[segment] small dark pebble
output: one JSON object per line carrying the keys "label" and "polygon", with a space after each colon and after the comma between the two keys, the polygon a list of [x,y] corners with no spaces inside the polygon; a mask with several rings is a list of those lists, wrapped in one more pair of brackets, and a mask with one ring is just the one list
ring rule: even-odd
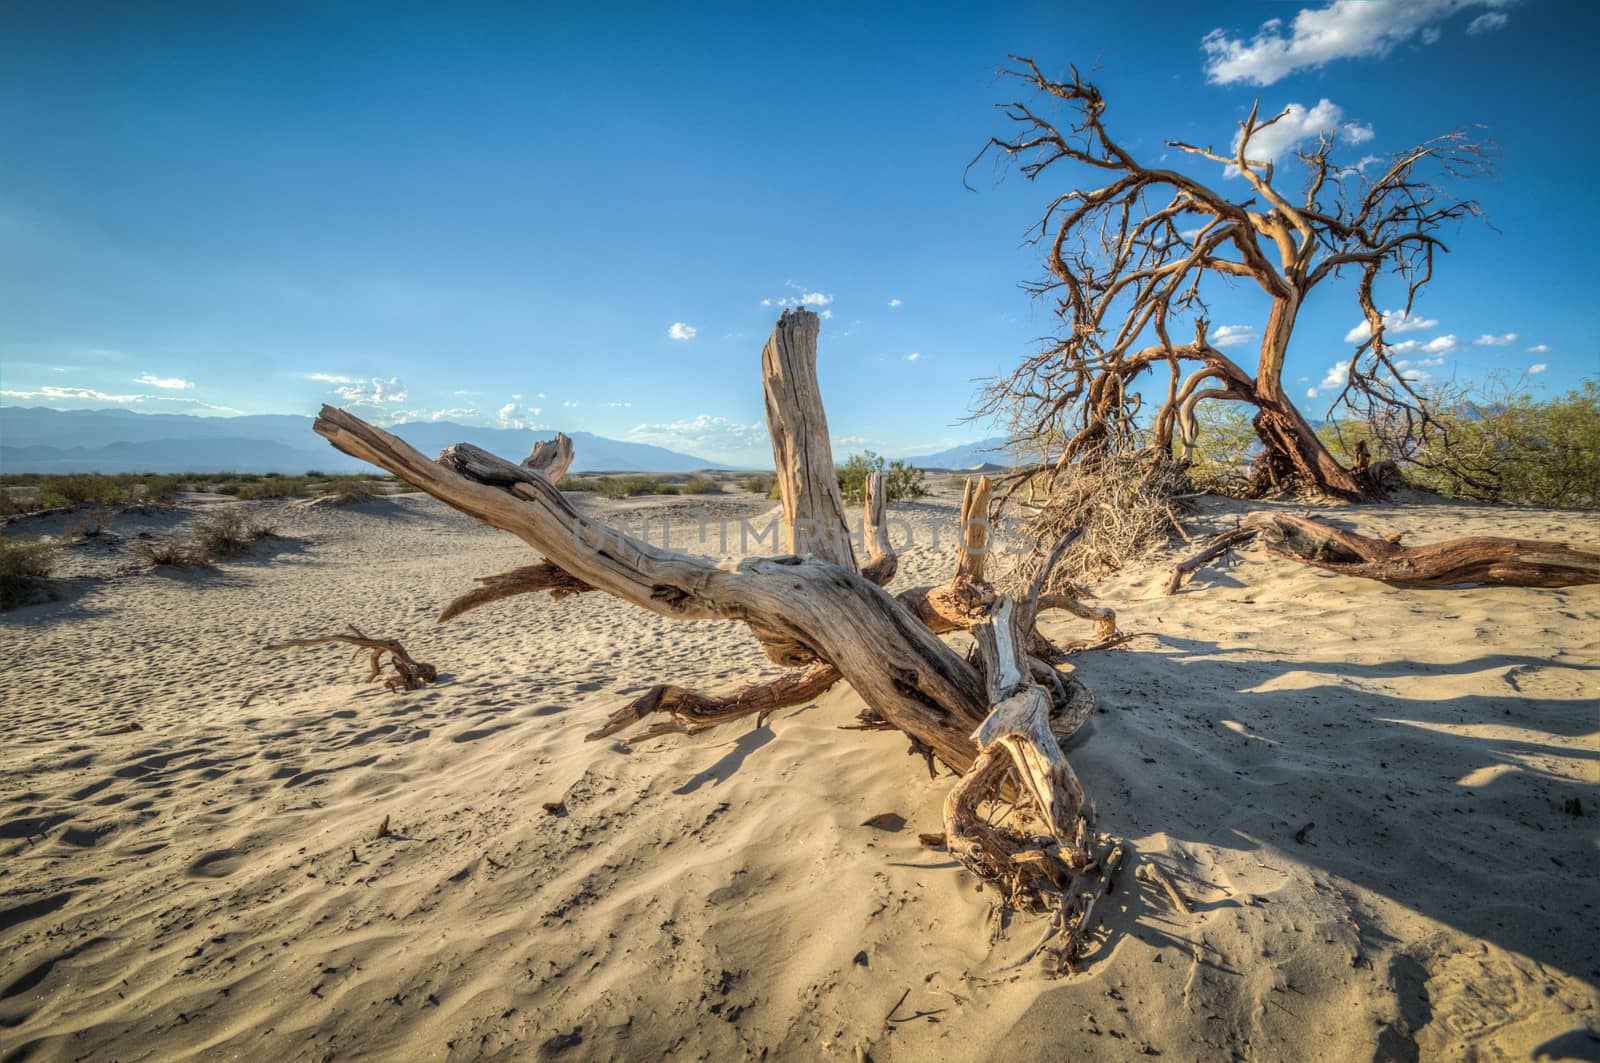
{"label": "small dark pebble", "polygon": [[1307,844],[1309,832],[1314,826],[1314,822],[1309,822],[1296,831],[1293,837],[1295,842],[1301,844]]}
{"label": "small dark pebble", "polygon": [[865,950],[861,950],[854,956],[854,963],[859,966],[864,967],[869,966],[869,959],[868,954]]}

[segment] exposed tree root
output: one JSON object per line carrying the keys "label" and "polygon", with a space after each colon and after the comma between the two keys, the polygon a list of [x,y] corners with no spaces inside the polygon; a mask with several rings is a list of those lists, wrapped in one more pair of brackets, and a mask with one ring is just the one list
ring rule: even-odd
{"label": "exposed tree root", "polygon": [[383,656],[388,653],[394,674],[386,678],[384,685],[391,690],[414,690],[437,680],[437,670],[433,664],[415,661],[398,641],[369,638],[352,626],[349,634],[339,634],[310,638],[288,640],[267,646],[269,650],[304,647],[341,642],[357,646],[361,650],[370,651],[368,683],[378,678],[384,665]]}

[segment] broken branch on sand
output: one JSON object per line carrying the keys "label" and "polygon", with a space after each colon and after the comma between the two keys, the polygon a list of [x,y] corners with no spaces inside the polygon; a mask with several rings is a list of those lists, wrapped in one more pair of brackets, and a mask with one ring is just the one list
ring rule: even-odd
{"label": "broken branch on sand", "polygon": [[1169,595],[1177,592],[1184,577],[1232,548],[1260,538],[1274,554],[1337,573],[1406,586],[1442,587],[1475,584],[1549,588],[1600,583],[1600,551],[1564,543],[1487,536],[1469,537],[1415,547],[1401,547],[1398,535],[1381,539],[1342,529],[1318,517],[1258,511],[1246,516],[1240,526],[1214,538],[1196,554],[1174,566],[1165,591]]}

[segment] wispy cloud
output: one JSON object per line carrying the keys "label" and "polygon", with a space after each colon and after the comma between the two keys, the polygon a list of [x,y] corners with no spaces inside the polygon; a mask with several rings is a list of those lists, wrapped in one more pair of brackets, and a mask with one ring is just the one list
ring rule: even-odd
{"label": "wispy cloud", "polygon": [[[1268,86],[1302,68],[1316,68],[1341,59],[1385,57],[1394,47],[1421,33],[1424,45],[1439,40],[1437,24],[1459,11],[1477,7],[1501,8],[1512,0],[1335,0],[1321,7],[1301,9],[1287,25],[1277,17],[1264,22],[1250,40],[1235,38],[1219,27],[1206,35],[1201,42],[1208,80],[1216,84],[1247,83]],[[1474,20],[1468,32],[1483,33],[1504,26],[1507,17],[1493,9]]]}
{"label": "wispy cloud", "polygon": [[1527,348],[1527,352],[1538,354],[1547,353],[1551,348],[1545,344],[1537,344]]}
{"label": "wispy cloud", "polygon": [[904,304],[900,298],[891,298],[887,304],[890,308],[897,308]]}
{"label": "wispy cloud", "polygon": [[354,383],[348,386],[335,387],[335,392],[349,404],[355,406],[380,406],[404,402],[407,397],[407,389],[396,376],[386,379],[375,377],[368,383]]}
{"label": "wispy cloud", "polygon": [[1472,341],[1472,346],[1489,346],[1500,347],[1513,345],[1518,339],[1518,333],[1512,332],[1501,335],[1487,334],[1481,335]]}
{"label": "wispy cloud", "polygon": [[225,414],[238,415],[244,412],[235,408],[184,397],[165,395],[108,393],[88,387],[72,386],[42,385],[38,390],[0,390],[0,397],[15,399],[42,400],[49,402],[97,402],[121,405],[141,405],[147,403],[173,404]]}
{"label": "wispy cloud", "polygon": [[1320,391],[1342,388],[1348,378],[1350,360],[1346,359],[1338,362],[1329,368],[1321,382],[1315,386],[1307,389],[1307,398],[1317,398]]}
{"label": "wispy cloud", "polygon": [[628,433],[632,439],[698,454],[735,454],[764,448],[768,445],[766,425],[759,423],[747,424],[712,415],[700,415],[691,419],[671,422],[638,424]]}
{"label": "wispy cloud", "polygon": [[675,322],[667,329],[670,339],[684,341],[692,339],[697,333],[697,329],[683,322]]}
{"label": "wispy cloud", "polygon": [[920,352],[913,352],[904,356],[904,360],[910,362],[915,362],[921,359]]}
{"label": "wispy cloud", "polygon": [[1527,371],[1531,374],[1536,374],[1544,372],[1547,368],[1546,363],[1536,363],[1529,366]]}
{"label": "wispy cloud", "polygon": [[[1432,329],[1439,325],[1439,320],[1422,318],[1403,309],[1382,311],[1385,336]],[[1344,342],[1350,344],[1364,343],[1370,338],[1371,332],[1368,322],[1364,320],[1345,335]]]}
{"label": "wispy cloud", "polygon": [[349,384],[354,383],[353,378],[342,375],[323,373],[309,373],[306,378],[317,381],[334,384]]}
{"label": "wispy cloud", "polygon": [[1476,17],[1469,24],[1466,31],[1469,36],[1478,36],[1499,30],[1508,23],[1509,17],[1504,13],[1497,11],[1490,11]]}
{"label": "wispy cloud", "polygon": [[193,382],[177,378],[163,378],[148,374],[135,378],[133,382],[164,389],[180,390],[194,388]]}

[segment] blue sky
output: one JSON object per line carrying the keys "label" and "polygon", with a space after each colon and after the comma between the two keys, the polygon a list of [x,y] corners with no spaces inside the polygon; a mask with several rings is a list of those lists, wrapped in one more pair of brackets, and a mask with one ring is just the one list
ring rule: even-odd
{"label": "blue sky", "polygon": [[[913,454],[992,434],[964,421],[981,378],[1011,367],[1054,323],[1017,285],[1039,273],[1039,254],[1022,240],[1048,198],[1074,184],[1066,168],[1036,186],[980,163],[962,184],[965,164],[1003,123],[995,107],[1021,90],[995,76],[1008,51],[1032,56],[1050,73],[1075,62],[1106,91],[1108,128],[1143,161],[1159,160],[1167,137],[1225,146],[1254,99],[1268,112],[1299,104],[1301,126],[1338,125],[1352,163],[1470,124],[1501,145],[1498,176],[1464,185],[1491,220],[1446,234],[1452,250],[1417,305],[1409,361],[1435,379],[1531,371],[1535,389],[1558,392],[1600,372],[1592,283],[1594,137],[1591,43],[1600,29],[1600,4],[1434,0],[1267,4],[809,5],[309,4],[30,2],[0,7],[0,383],[6,404],[202,413],[310,413],[327,400],[383,422],[431,418],[592,431],[742,463],[767,459],[758,352],[783,299],[825,311],[819,366],[837,449]],[[1352,288],[1327,287],[1302,313],[1286,376],[1303,397],[1352,349],[1344,337],[1360,320]],[[1245,286],[1213,292],[1213,325],[1259,326],[1264,306]],[[1215,185],[1243,198],[1243,182],[1214,170]]]}

